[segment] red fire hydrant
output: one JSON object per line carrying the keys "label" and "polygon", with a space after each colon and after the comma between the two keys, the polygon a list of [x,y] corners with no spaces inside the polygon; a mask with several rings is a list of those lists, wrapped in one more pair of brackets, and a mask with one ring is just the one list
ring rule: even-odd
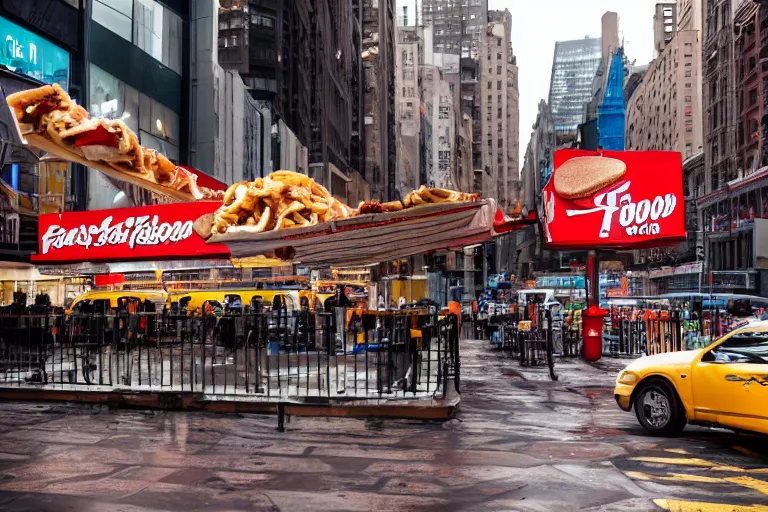
{"label": "red fire hydrant", "polygon": [[602,355],[602,340],[603,322],[604,318],[609,312],[593,304],[586,310],[582,314],[583,339],[584,345],[584,358],[588,361],[596,361],[600,359]]}

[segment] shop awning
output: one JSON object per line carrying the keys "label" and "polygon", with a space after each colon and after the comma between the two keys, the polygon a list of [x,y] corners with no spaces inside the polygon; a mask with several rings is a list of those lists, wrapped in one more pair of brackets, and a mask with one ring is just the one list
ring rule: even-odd
{"label": "shop awning", "polygon": [[497,207],[493,199],[475,202],[463,203],[443,203],[388,213],[363,215],[308,227],[254,234],[228,235],[224,238],[213,236],[210,242],[227,244],[233,258],[242,258],[270,252],[278,249],[291,248],[294,263],[318,266],[343,265],[361,265],[397,259],[415,255],[488,241],[495,235],[494,222]]}
{"label": "shop awning", "polygon": [[728,190],[732,192],[737,191],[741,192],[750,190],[768,184],[768,179],[765,183],[761,182],[768,177],[768,166],[761,168],[754,172],[745,176],[732,181],[728,183]]}

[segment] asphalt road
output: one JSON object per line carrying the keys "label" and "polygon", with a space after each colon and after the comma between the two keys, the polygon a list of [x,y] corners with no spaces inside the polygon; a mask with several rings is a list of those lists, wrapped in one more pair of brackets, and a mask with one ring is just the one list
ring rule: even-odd
{"label": "asphalt road", "polygon": [[651,510],[768,512],[768,443],[766,439],[690,427],[677,439],[646,437],[633,416],[616,408],[610,386],[620,362],[607,360],[598,368],[579,361],[559,364],[560,382],[550,382],[544,369],[524,369],[481,341],[463,341],[462,346],[462,404],[457,418],[446,423],[387,420],[292,418],[285,433],[277,433],[275,416],[120,410],[92,406],[10,403],[0,404],[0,509],[12,511],[135,511],[139,510],[402,511],[494,511]]}

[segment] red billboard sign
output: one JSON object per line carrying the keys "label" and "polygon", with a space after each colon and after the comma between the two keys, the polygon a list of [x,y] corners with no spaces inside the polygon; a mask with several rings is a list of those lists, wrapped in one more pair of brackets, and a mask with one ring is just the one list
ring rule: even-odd
{"label": "red billboard sign", "polygon": [[682,165],[680,153],[659,151],[643,152],[604,151],[600,153],[582,150],[561,150],[554,153],[555,170],[543,190],[541,220],[546,243],[549,248],[562,250],[598,248],[609,249],[631,249],[655,246],[681,241],[686,239],[684,212]]}
{"label": "red billboard sign", "polygon": [[193,222],[201,215],[215,211],[222,204],[214,200],[143,207],[48,214],[39,216],[38,240],[38,253],[31,258],[37,262],[64,263],[94,261],[163,260],[174,259],[192,259],[200,257],[229,257],[230,253],[224,244],[208,244],[193,230]]}

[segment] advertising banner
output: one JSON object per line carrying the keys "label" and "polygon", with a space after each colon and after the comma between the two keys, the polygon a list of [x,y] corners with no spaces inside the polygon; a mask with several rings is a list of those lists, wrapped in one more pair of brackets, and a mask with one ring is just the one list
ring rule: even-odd
{"label": "advertising banner", "polygon": [[214,201],[200,201],[198,202],[157,205],[143,207],[48,214],[39,216],[38,236],[39,240],[38,254],[31,256],[34,262],[67,263],[94,261],[113,261],[186,259],[195,259],[201,257],[229,257],[227,246],[220,244],[208,244],[193,230],[193,222],[202,215],[216,211],[222,203]]}
{"label": "advertising banner", "polygon": [[643,152],[605,151],[601,153],[581,150],[562,150],[554,152],[555,170],[543,190],[540,218],[547,247],[551,249],[633,249],[663,245],[685,240],[685,205],[683,198],[682,161],[679,153],[658,151]]}

